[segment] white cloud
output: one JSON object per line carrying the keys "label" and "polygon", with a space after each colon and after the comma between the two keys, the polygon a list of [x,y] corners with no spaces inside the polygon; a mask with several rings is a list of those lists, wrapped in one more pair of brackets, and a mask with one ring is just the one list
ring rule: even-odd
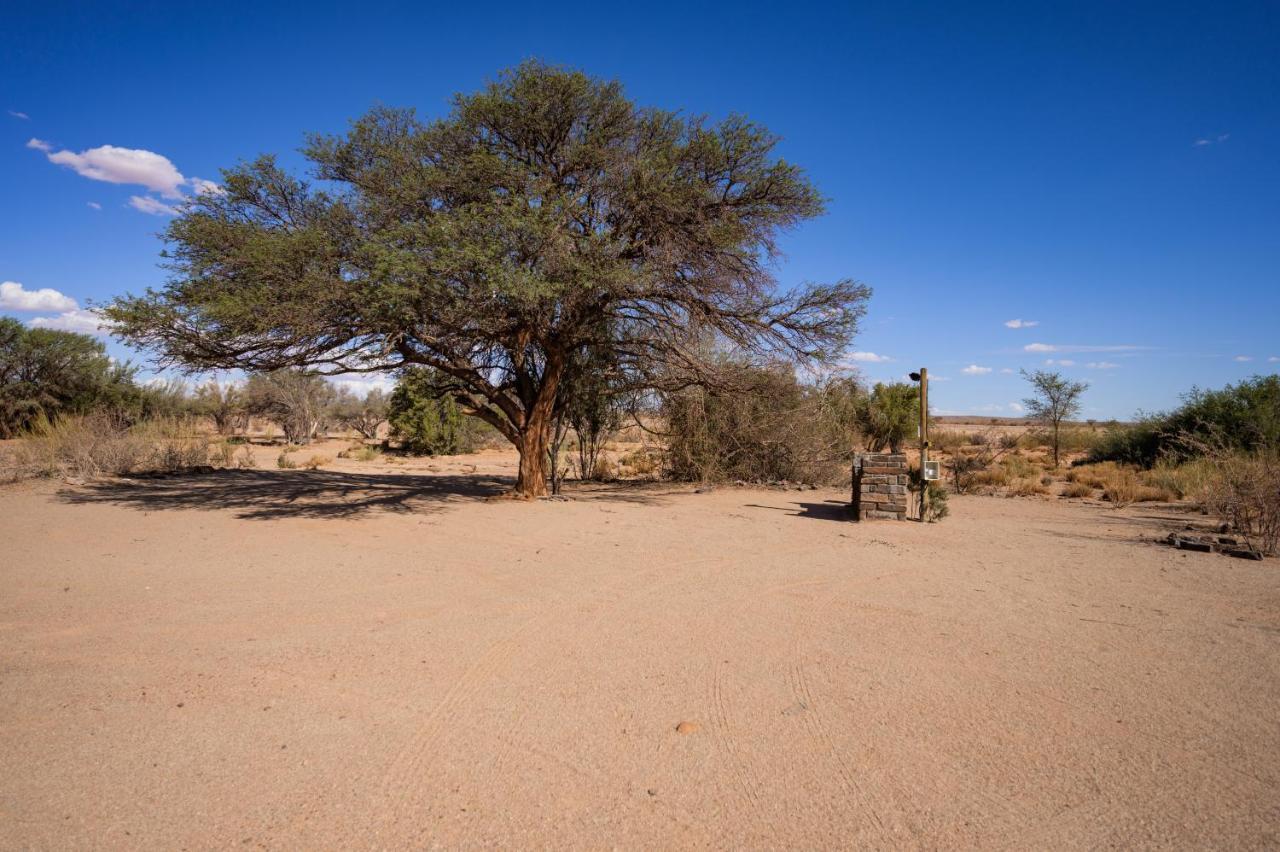
{"label": "white cloud", "polygon": [[1025,411],[1024,406],[1017,402],[1012,402],[1008,404],[1008,408],[1012,411],[1016,413],[1021,413]]}
{"label": "white cloud", "polygon": [[102,207],[100,203],[92,201],[86,203],[88,207],[94,210],[101,211]]}
{"label": "white cloud", "polygon": [[81,309],[75,309],[63,312],[53,317],[38,317],[31,320],[29,324],[36,328],[44,328],[91,334],[105,334],[109,329],[109,324],[93,311]]}
{"label": "white cloud", "polygon": [[7,110],[8,114],[13,117],[23,120],[29,120],[29,115],[23,112],[19,111],[11,110]]}
{"label": "white cloud", "polygon": [[1280,362],[1280,356],[1271,356],[1267,359],[1269,363],[1273,363]]}
{"label": "white cloud", "polygon": [[1252,356],[1242,355],[1236,355],[1233,360],[1237,362],[1248,362],[1253,360]]}
{"label": "white cloud", "polygon": [[141,185],[168,198],[177,199],[183,197],[179,189],[187,181],[170,160],[162,155],[142,149],[132,149],[108,145],[104,145],[77,153],[67,150],[54,151],[50,144],[33,138],[27,143],[27,147],[43,151],[50,162],[68,167],[83,177],[108,183]]}
{"label": "white cloud", "polygon": [[1011,368],[1005,367],[1007,368],[1001,368],[999,372],[1002,374],[1013,374],[1015,371]]}
{"label": "white cloud", "polygon": [[1048,344],[1036,342],[1023,347],[1025,352],[1048,353],[1056,352],[1067,353],[1094,353],[1139,351],[1149,347],[1133,345],[1074,345]]}
{"label": "white cloud", "polygon": [[0,309],[15,311],[74,311],[78,306],[75,300],[52,288],[43,288],[35,290],[26,290],[21,283],[10,281],[0,282]]}
{"label": "white cloud", "polygon": [[1018,319],[1012,319],[1004,323],[1005,326],[1012,329],[1030,328],[1040,325],[1039,321]]}
{"label": "white cloud", "polygon": [[872,352],[853,352],[847,354],[844,360],[862,363],[884,363],[893,360],[889,357]]}
{"label": "white cloud", "polygon": [[173,206],[151,197],[134,195],[129,198],[129,205],[135,209],[151,215],[178,215],[180,211]]}
{"label": "white cloud", "polygon": [[1066,367],[1075,366],[1076,362],[1071,359],[1046,359],[1045,364],[1052,366],[1054,365]]}
{"label": "white cloud", "polygon": [[204,194],[225,195],[227,191],[215,182],[197,177],[193,177],[187,180],[187,184],[192,187],[196,195]]}
{"label": "white cloud", "polygon": [[992,372],[992,368],[972,364],[965,367],[960,371],[967,375],[984,375]]}
{"label": "white cloud", "polygon": [[1117,368],[1119,365],[1115,363],[1106,361],[1099,361],[1095,362],[1088,362],[1085,366],[1091,369],[1100,369],[1104,370]]}

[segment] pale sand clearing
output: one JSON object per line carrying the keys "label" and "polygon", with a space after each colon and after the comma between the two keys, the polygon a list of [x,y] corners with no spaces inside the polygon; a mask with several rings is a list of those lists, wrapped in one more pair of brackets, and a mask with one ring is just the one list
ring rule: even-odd
{"label": "pale sand clearing", "polygon": [[307,848],[480,845],[574,847],[1275,847],[1280,841],[1280,567],[1167,549],[1141,540],[1183,522],[1175,512],[995,498],[952,498],[953,517],[938,525],[840,522],[840,493],[661,487],[600,489],[573,502],[484,502],[512,465],[508,453],[438,463],[343,465],[339,471],[253,471],[71,488],[50,483],[0,488],[0,846],[7,848]]}

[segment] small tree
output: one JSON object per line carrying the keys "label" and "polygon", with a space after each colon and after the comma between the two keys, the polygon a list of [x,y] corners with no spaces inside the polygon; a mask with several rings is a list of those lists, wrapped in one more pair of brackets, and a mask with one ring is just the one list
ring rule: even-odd
{"label": "small tree", "polygon": [[222,435],[232,435],[239,429],[247,428],[247,420],[248,414],[243,391],[231,382],[221,383],[215,380],[211,380],[197,387],[191,408],[194,414],[211,418],[217,432]]}
{"label": "small tree", "polygon": [[378,429],[388,418],[388,399],[382,390],[377,388],[372,389],[362,398],[347,388],[340,388],[331,409],[332,416],[335,421],[355,431],[368,441],[376,438]]}
{"label": "small tree", "polygon": [[902,444],[916,431],[919,423],[919,392],[914,385],[903,383],[882,384],[877,382],[869,396],[861,399],[855,417],[868,449],[872,452],[880,452],[886,449],[894,453],[900,452]]}
{"label": "small tree", "polygon": [[389,400],[388,417],[392,437],[400,441],[403,449],[409,453],[425,455],[450,455],[472,451],[475,445],[475,427],[468,422],[458,404],[443,386],[446,382],[430,368],[414,368],[403,372]]}
{"label": "small tree", "polygon": [[97,408],[119,411],[137,406],[140,389],[133,383],[134,369],[128,365],[114,364],[106,354],[102,342],[87,335],[43,328],[29,329],[13,318],[0,317],[0,438],[10,437],[43,420],[56,420],[60,415],[84,413]]}
{"label": "small tree", "polygon": [[1023,369],[1022,376],[1031,383],[1034,395],[1023,400],[1027,412],[1026,417],[1050,431],[1055,469],[1060,463],[1060,430],[1062,422],[1077,415],[1081,409],[1080,398],[1088,388],[1088,383],[1068,381],[1059,373],[1040,370],[1030,373]]}
{"label": "small tree", "polygon": [[287,369],[252,375],[245,386],[245,396],[248,409],[253,413],[270,419],[282,428],[286,441],[291,444],[309,444],[325,425],[328,408],[336,395],[332,385],[317,373],[299,369]]}

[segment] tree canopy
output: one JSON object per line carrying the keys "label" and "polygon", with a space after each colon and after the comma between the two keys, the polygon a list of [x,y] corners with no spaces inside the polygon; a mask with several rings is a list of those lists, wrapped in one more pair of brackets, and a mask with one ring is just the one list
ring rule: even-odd
{"label": "tree canopy", "polygon": [[312,136],[304,150],[318,183],[290,175],[269,155],[225,171],[221,190],[202,194],[168,227],[166,256],[172,276],[161,289],[118,299],[104,310],[124,339],[189,369],[234,368],[261,371],[300,365],[330,373],[382,371],[427,365],[446,378],[441,390],[507,437],[521,453],[518,494],[545,494],[546,449],[563,379],[582,349],[594,346],[627,387],[639,389],[708,382],[715,371],[701,344],[709,335],[730,348],[768,358],[821,359],[845,348],[870,292],[850,280],[781,289],[773,276],[780,232],[823,212],[823,198],[798,167],[775,156],[776,136],[739,115],[717,122],[631,103],[618,83],[529,61],[476,93],[456,96],[446,118],[424,123],[412,110],[377,108],[355,122],[344,136]]}
{"label": "tree canopy", "polygon": [[137,390],[133,383],[133,370],[126,365],[114,365],[106,354],[102,342],[86,335],[51,329],[29,329],[13,318],[0,317],[0,438],[7,438],[29,428],[41,419],[54,419],[61,414],[80,413],[98,405],[120,408],[136,402]]}

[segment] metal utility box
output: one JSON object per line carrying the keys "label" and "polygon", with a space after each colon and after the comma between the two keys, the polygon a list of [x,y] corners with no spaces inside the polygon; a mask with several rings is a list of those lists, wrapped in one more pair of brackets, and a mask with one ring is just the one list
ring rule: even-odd
{"label": "metal utility box", "polygon": [[940,462],[935,460],[932,460],[923,462],[922,477],[925,481],[936,481],[941,479],[941,473]]}

